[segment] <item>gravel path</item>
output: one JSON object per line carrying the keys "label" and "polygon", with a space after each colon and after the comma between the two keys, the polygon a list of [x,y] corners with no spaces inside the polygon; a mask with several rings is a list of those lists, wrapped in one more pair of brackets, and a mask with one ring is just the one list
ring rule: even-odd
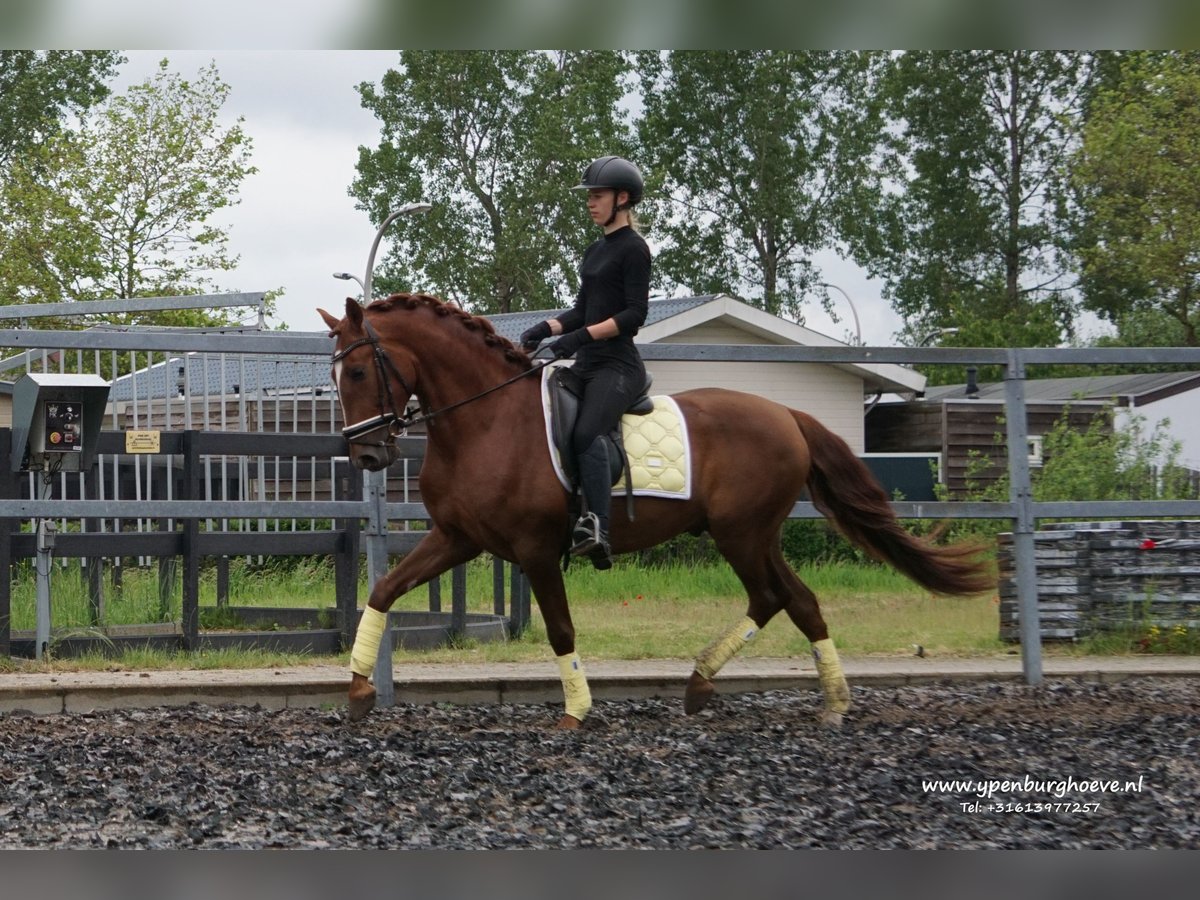
{"label": "gravel path", "polygon": [[[826,732],[815,724],[816,693],[783,691],[718,699],[699,717],[683,717],[679,701],[599,702],[585,729],[573,734],[549,731],[558,711],[545,706],[397,706],[349,726],[343,711],[197,706],[75,715],[0,717],[0,847],[278,847],[429,848],[596,847],[673,848],[1200,847],[1200,679],[1141,679],[1112,684],[1053,682],[1035,690],[1015,683],[854,690],[856,708],[840,731]],[[981,801],[972,786],[922,785],[928,779],[1028,781],[1028,790],[999,790]],[[1140,781],[1141,791],[1124,791],[1124,781]],[[1080,782],[1121,781],[1120,789]]]}

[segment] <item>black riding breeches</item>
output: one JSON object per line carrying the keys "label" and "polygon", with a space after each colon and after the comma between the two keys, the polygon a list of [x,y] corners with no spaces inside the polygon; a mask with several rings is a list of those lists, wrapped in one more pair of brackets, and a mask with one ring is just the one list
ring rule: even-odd
{"label": "black riding breeches", "polygon": [[645,379],[644,371],[640,374],[612,368],[601,368],[590,372],[579,373],[584,386],[579,415],[572,437],[572,449],[577,460],[581,486],[588,509],[596,514],[603,529],[607,532],[611,498],[611,472],[606,443],[599,439],[617,427],[623,413],[641,393]]}

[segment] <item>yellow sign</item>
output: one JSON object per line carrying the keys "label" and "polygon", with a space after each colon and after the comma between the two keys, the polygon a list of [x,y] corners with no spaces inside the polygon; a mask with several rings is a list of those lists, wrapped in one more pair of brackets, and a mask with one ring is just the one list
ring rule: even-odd
{"label": "yellow sign", "polygon": [[125,431],[126,439],[125,452],[131,454],[155,454],[160,452],[160,432],[156,430],[131,431]]}

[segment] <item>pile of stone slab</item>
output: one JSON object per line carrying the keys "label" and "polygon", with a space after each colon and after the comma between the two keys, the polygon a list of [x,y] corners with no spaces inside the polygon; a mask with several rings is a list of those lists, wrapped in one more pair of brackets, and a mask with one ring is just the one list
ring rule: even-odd
{"label": "pile of stone slab", "polygon": [[[1150,520],[1046,524],[1035,536],[1040,632],[1045,641],[1073,641],[1100,632],[1157,626],[1163,630],[1180,625],[1192,630],[1200,627],[1200,520]],[[1015,586],[1015,564],[1010,534],[1000,535],[999,556],[1000,580],[1000,639],[1014,642],[1019,640],[1019,612]]]}

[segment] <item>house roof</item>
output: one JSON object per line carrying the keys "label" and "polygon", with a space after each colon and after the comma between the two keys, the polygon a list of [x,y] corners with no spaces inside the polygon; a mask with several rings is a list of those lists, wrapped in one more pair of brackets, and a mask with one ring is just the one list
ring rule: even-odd
{"label": "house roof", "polygon": [[[216,396],[246,392],[286,393],[324,391],[329,385],[329,361],[326,356],[273,358],[197,352],[181,354],[114,380],[109,398],[117,402],[179,395],[182,383],[190,395]],[[753,307],[724,293],[651,300],[646,320],[638,336],[639,343],[653,343],[705,323],[723,319],[757,338],[782,345],[837,346],[843,342]],[[911,368],[888,364],[879,365],[837,364],[841,368],[860,376],[871,390],[921,390],[925,378]],[[497,333],[515,342],[526,328],[564,311],[560,309],[500,314],[488,317]]]}
{"label": "house roof", "polygon": [[[714,320],[723,320],[762,340],[782,345],[817,346],[845,346],[844,342],[751,306],[727,294],[711,294],[692,297],[650,300],[646,321],[639,330],[637,343],[653,343]],[[847,363],[834,365],[861,378],[870,390],[897,391],[921,391],[926,378],[912,368],[891,364],[860,364]],[[566,311],[559,309],[497,315],[489,318],[499,333],[515,341],[526,328]]]}
{"label": "house roof", "polygon": [[[566,309],[525,311],[514,313],[492,315],[488,317],[497,333],[515,342],[525,330],[540,322],[563,313]],[[653,300],[649,303],[647,317],[642,330],[686,311],[703,306],[724,295],[702,295],[685,298],[672,298]]]}
{"label": "house roof", "polygon": [[[1173,372],[1028,380],[1023,384],[1026,402],[1115,402],[1121,406],[1141,406],[1180,393],[1200,388],[1200,372]],[[922,402],[938,402],[961,400],[967,400],[965,384],[928,387]],[[1005,399],[1004,383],[980,384],[975,399],[1001,401]]]}

